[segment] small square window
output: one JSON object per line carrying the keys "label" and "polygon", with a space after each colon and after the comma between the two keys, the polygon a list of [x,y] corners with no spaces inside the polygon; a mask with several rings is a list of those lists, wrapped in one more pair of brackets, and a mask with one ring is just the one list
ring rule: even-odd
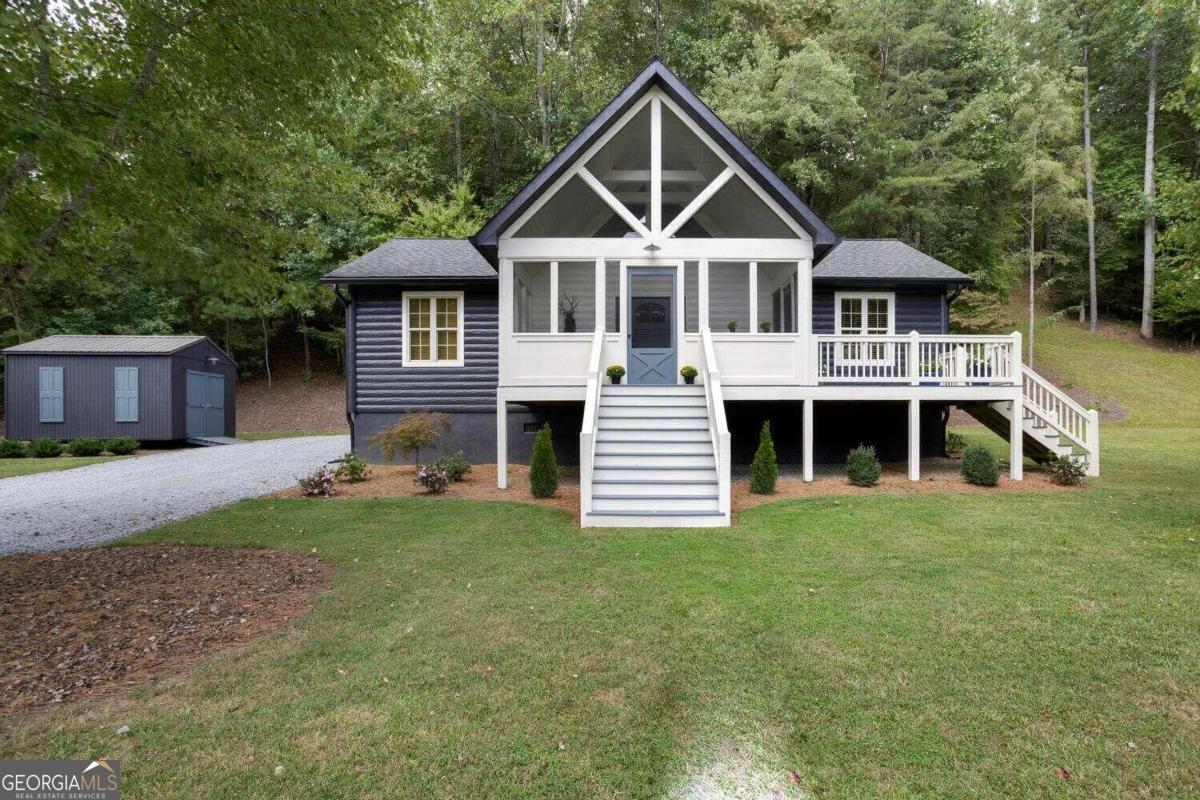
{"label": "small square window", "polygon": [[463,366],[462,342],[464,321],[462,317],[463,295],[459,293],[405,293],[403,303],[405,311],[404,328],[405,339],[404,366]]}

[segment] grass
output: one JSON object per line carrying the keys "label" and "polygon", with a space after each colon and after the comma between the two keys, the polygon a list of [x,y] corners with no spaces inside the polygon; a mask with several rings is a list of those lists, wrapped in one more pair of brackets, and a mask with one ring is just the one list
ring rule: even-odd
{"label": "grass", "polygon": [[265,431],[237,434],[237,438],[249,441],[260,441],[311,436],[346,435],[350,432],[346,429],[339,430],[299,430],[277,431]]}
{"label": "grass", "polygon": [[124,457],[106,456],[91,456],[85,457],[63,456],[55,458],[28,458],[0,459],[0,479],[42,472],[65,470],[111,460]]}
{"label": "grass", "polygon": [[[1111,399],[1130,409],[1130,421],[1103,428],[1104,475],[1079,492],[813,498],[774,503],[747,510],[734,530],[577,530],[562,512],[530,506],[449,500],[248,501],[140,536],[135,541],[283,547],[318,553],[337,567],[333,587],[295,628],[205,662],[186,676],[139,689],[132,695],[7,721],[0,758],[120,756],[129,797],[260,796],[505,798],[1194,797],[1200,789],[1200,487],[1200,415],[1141,409],[1149,390],[1105,376]],[[1190,372],[1172,360],[1161,381],[1190,381]],[[1197,383],[1154,392],[1181,398]],[[1127,360],[1160,353],[1131,345]]]}

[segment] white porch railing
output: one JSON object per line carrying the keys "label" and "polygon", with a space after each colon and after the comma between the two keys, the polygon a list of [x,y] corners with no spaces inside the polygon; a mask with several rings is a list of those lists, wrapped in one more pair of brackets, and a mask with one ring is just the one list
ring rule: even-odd
{"label": "white porch railing", "polygon": [[1022,365],[1022,380],[1025,410],[1037,417],[1086,453],[1088,474],[1094,476],[1099,475],[1099,413],[1093,409],[1087,409],[1027,366]]}
{"label": "white porch railing", "polygon": [[592,511],[592,477],[596,431],[602,381],[600,372],[601,358],[604,347],[604,331],[602,327],[597,327],[593,336],[586,374],[585,404],[579,442],[581,514],[586,515]]}
{"label": "white porch railing", "polygon": [[718,476],[718,510],[728,518],[731,512],[731,438],[727,423],[721,384],[721,379],[710,329],[705,327],[700,330],[704,356],[701,367],[701,374],[704,387],[709,423],[709,431],[713,446]]}
{"label": "white porch railing", "polygon": [[914,332],[902,336],[815,335],[812,363],[815,369],[814,383],[824,384],[847,383],[908,383],[914,385],[1014,385],[1019,382],[1020,362],[1019,336],[978,336],[922,335]]}

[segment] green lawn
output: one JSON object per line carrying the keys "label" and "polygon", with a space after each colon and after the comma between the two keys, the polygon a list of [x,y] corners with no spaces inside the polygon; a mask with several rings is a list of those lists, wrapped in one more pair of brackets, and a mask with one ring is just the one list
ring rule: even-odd
{"label": "green lawn", "polygon": [[[1105,425],[1103,475],[1078,492],[816,498],[768,504],[743,513],[739,527],[726,530],[577,530],[562,512],[522,505],[445,500],[338,501],[252,500],[138,537],[137,541],[273,546],[317,553],[337,566],[333,587],[295,628],[205,662],[188,675],[120,698],[8,721],[0,757],[121,757],[127,797],[632,798],[1196,797],[1200,791],[1200,417],[1184,401],[1188,386],[1161,391],[1179,399],[1175,411],[1139,408],[1144,396],[1111,379],[1111,397],[1148,425]],[[1188,367],[1170,359],[1165,380],[1192,380]],[[1122,359],[1152,352],[1131,344]]]}
{"label": "green lawn", "polygon": [[0,479],[22,475],[51,471],[59,471],[115,459],[120,457],[108,456],[80,457],[67,456],[53,458],[36,458],[0,459]]}

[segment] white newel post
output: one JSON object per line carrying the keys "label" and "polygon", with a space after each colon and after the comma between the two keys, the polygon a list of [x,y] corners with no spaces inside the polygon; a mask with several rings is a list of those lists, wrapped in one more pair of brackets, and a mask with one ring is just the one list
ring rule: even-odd
{"label": "white newel post", "polygon": [[813,482],[813,474],[814,410],[813,406],[814,402],[812,398],[805,398],[803,402],[802,437],[803,478],[804,482]]}
{"label": "white newel post", "polygon": [[911,385],[915,386],[919,385],[920,380],[919,345],[919,333],[914,330],[910,331],[908,345],[908,368]]}
{"label": "white newel post", "polygon": [[1022,365],[1022,337],[1020,331],[1014,331],[1012,335],[1013,349],[1012,361],[1016,388],[1015,398],[1011,406],[1010,443],[1010,478],[1017,481],[1023,480],[1023,428],[1024,406],[1024,379]]}
{"label": "white newel post", "polygon": [[908,475],[909,481],[920,481],[920,474],[921,441],[920,426],[920,400],[911,398],[908,402]]}
{"label": "white newel post", "polygon": [[1095,409],[1088,409],[1089,420],[1087,441],[1088,447],[1088,460],[1086,473],[1090,477],[1098,477],[1100,473],[1099,422],[1099,412]]}
{"label": "white newel post", "polygon": [[507,489],[507,429],[506,410],[507,402],[503,399],[497,399],[497,406],[497,485],[499,489]]}

